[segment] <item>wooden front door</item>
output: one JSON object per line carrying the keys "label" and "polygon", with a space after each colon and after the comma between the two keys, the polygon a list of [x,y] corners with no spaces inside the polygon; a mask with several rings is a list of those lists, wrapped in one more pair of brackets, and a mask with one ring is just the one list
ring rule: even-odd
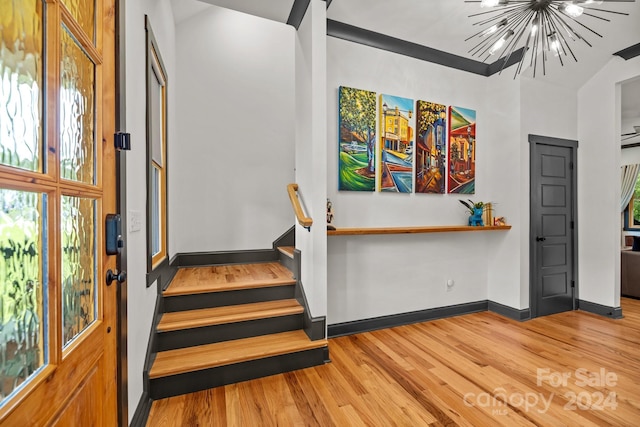
{"label": "wooden front door", "polygon": [[8,426],[112,426],[117,424],[116,285],[106,286],[104,279],[107,269],[115,270],[115,256],[106,256],[104,232],[105,216],[116,211],[115,164],[113,142],[115,111],[114,42],[115,12],[113,0],[0,0],[0,406],[0,424]]}

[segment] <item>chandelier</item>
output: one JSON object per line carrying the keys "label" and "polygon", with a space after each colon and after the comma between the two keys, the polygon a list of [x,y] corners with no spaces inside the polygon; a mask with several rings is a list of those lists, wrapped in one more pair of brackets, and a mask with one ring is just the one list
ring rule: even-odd
{"label": "chandelier", "polygon": [[[481,30],[464,40],[476,40],[477,44],[467,52],[485,62],[495,55],[502,60],[500,72],[507,66],[517,62],[514,78],[521,72],[526,58],[529,58],[529,67],[533,68],[534,78],[539,65],[545,75],[547,61],[556,60],[563,66],[565,61],[571,58],[578,62],[569,42],[583,42],[590,47],[592,46],[585,36],[596,36],[602,38],[600,34],[577,18],[587,18],[609,22],[608,14],[627,15],[629,14],[598,8],[604,0],[578,0],[570,1],[548,0],[466,0],[465,3],[478,3],[487,10],[468,16],[481,19],[473,23]],[[607,2],[628,2],[634,0],[607,0]]]}

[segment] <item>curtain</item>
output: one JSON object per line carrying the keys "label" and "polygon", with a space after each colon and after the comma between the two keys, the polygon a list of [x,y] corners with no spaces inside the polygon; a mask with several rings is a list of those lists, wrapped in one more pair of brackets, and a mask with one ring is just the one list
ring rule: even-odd
{"label": "curtain", "polygon": [[622,166],[621,171],[621,212],[625,210],[629,203],[634,192],[639,170],[640,170],[640,164],[633,164],[631,165],[626,165]]}

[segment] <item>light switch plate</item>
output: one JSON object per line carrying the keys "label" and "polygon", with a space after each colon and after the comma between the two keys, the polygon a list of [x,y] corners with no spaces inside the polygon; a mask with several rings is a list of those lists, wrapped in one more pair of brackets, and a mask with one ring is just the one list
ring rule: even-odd
{"label": "light switch plate", "polygon": [[129,232],[137,232],[141,230],[142,228],[142,221],[141,212],[136,210],[129,210],[128,212],[128,216]]}

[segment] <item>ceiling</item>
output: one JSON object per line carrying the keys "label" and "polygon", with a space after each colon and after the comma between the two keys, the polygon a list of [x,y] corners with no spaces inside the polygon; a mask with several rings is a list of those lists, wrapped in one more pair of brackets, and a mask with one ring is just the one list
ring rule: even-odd
{"label": "ceiling", "polygon": [[[469,15],[483,11],[477,3],[467,3],[463,0],[332,0],[327,11],[328,19],[344,23],[471,59],[482,60],[467,53],[476,43],[464,40],[478,31],[478,26],[471,25],[479,18],[469,18]],[[583,29],[582,36],[594,46],[592,48],[581,42],[570,42],[578,61],[566,60],[563,67],[557,62],[550,62],[545,76],[541,76],[539,68],[535,79],[542,79],[553,84],[579,88],[611,59],[613,53],[640,42],[640,1],[623,0],[619,2],[607,0],[603,5],[594,7],[626,13],[630,15],[605,14],[612,22],[608,22],[587,16],[580,17],[580,21],[602,35],[602,39]],[[231,9],[283,23],[287,22],[295,0],[171,0],[177,24],[207,7],[206,3]],[[623,97],[623,115],[640,117],[640,80],[634,84],[625,85],[624,90],[634,91]],[[532,76],[532,70],[523,70],[522,75]],[[504,73],[515,73],[515,67],[510,67]]]}

